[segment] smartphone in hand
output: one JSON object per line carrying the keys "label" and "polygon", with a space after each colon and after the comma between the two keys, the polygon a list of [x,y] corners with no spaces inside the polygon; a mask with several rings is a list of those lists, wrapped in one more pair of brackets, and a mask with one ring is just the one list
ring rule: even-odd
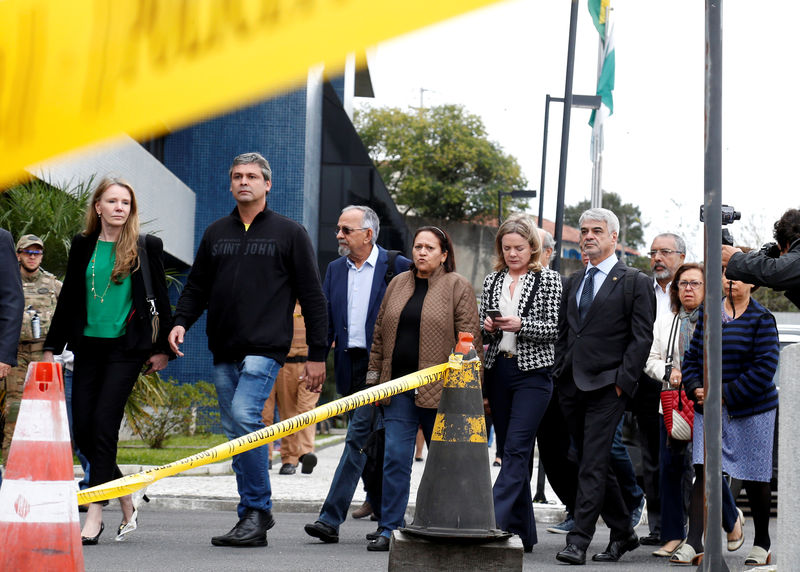
{"label": "smartphone in hand", "polygon": [[502,318],[502,315],[499,309],[495,308],[491,308],[487,310],[487,316],[491,318],[494,320],[498,318]]}

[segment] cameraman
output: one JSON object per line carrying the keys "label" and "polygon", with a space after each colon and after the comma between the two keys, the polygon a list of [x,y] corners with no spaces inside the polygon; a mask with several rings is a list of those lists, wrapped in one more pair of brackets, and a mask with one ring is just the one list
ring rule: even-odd
{"label": "cameraman", "polygon": [[785,296],[800,309],[800,210],[789,208],[774,225],[774,237],[778,243],[768,243],[759,250],[744,254],[739,248],[722,245],[722,265],[727,266],[726,273],[728,278],[759,286],[765,286],[778,290],[786,290]]}

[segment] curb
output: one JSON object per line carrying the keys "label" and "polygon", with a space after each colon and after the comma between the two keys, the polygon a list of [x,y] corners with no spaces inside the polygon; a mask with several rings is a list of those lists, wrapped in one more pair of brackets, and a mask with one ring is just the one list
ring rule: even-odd
{"label": "curb", "polygon": [[[230,498],[161,495],[151,497],[147,507],[155,509],[173,510],[236,511],[238,504],[238,498]],[[325,500],[273,499],[272,511],[276,513],[286,513],[319,514],[322,505]],[[536,522],[542,524],[558,524],[566,518],[566,512],[563,505],[538,505],[534,507]],[[416,504],[410,501],[407,507],[407,512],[413,516]],[[351,504],[348,514],[361,506],[361,502],[356,502]]]}

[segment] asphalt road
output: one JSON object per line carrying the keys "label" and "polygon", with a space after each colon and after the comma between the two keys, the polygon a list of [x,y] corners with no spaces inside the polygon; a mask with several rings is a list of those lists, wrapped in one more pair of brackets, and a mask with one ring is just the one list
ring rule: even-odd
{"label": "asphalt road", "polygon": [[[388,553],[373,553],[366,550],[365,534],[376,529],[376,523],[365,520],[349,520],[341,527],[339,544],[324,544],[304,534],[303,525],[314,520],[314,514],[275,513],[277,524],[268,534],[269,547],[259,548],[224,548],[211,546],[210,537],[229,531],[236,521],[234,512],[221,511],[149,510],[146,505],[141,512],[140,527],[123,542],[114,542],[114,534],[120,515],[118,509],[105,509],[106,530],[97,546],[83,547],[86,571],[179,571],[183,572],[198,571],[346,571],[350,572],[384,570],[388,567]],[[565,570],[569,567],[555,561],[555,553],[564,546],[564,536],[546,533],[544,524],[539,529],[539,542],[531,554],[525,554],[523,571]],[[647,570],[676,570],[687,569],[669,566],[665,560],[651,556],[652,547],[640,547],[615,564],[597,564],[590,562],[580,570],[590,571],[639,572]],[[726,561],[731,572],[743,570],[743,562],[752,544],[752,522],[747,519],[745,545],[736,553],[726,553]],[[589,551],[590,555],[603,550],[607,540],[607,529],[601,526]],[[774,543],[776,522],[774,518],[771,523],[771,534]],[[640,526],[637,531],[641,536],[647,533],[646,526]]]}

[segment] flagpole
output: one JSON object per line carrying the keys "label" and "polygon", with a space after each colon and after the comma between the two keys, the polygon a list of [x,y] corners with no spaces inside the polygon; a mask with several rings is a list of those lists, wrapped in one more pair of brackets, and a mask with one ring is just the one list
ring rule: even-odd
{"label": "flagpole", "polygon": [[[591,208],[602,207],[602,192],[601,187],[602,171],[603,126],[601,122],[597,129],[593,129],[592,134],[592,142],[591,147],[593,168],[592,166],[591,199]],[[609,21],[611,8],[610,5],[605,8],[605,16],[604,37],[598,41],[599,45],[598,50],[597,80],[598,86],[603,69],[603,64],[605,57],[605,50],[607,43],[609,31]]]}
{"label": "flagpole", "polygon": [[564,96],[564,106],[562,119],[561,140],[555,223],[554,238],[556,242],[555,256],[550,267],[557,272],[560,268],[561,260],[563,223],[568,151],[569,147],[569,134],[571,114],[573,99],[573,80],[578,8],[578,0],[572,0],[571,4],[565,85]]}

